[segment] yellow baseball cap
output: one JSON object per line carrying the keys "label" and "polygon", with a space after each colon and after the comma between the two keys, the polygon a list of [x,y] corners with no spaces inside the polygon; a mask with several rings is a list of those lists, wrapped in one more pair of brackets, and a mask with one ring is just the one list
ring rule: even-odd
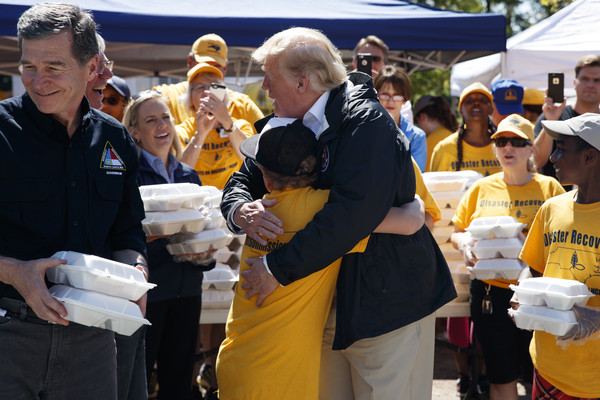
{"label": "yellow baseball cap", "polygon": [[188,78],[188,82],[191,82],[195,76],[201,73],[212,73],[218,76],[223,81],[223,75],[221,71],[217,68],[204,62],[199,62],[201,63],[196,64],[193,68],[189,70],[187,74]]}
{"label": "yellow baseball cap", "polygon": [[543,91],[536,89],[530,89],[528,88],[524,90],[523,103],[522,101],[523,105],[543,105],[545,96]]}
{"label": "yellow baseball cap", "polygon": [[493,101],[493,97],[491,92],[486,86],[479,82],[475,82],[465,88],[462,92],[459,100],[458,109],[460,110],[463,100],[469,95],[473,93],[481,93],[485,95],[489,100],[491,104]]}
{"label": "yellow baseball cap", "polygon": [[194,43],[191,50],[194,55],[195,60],[198,62],[208,62],[213,61],[224,67],[227,65],[227,59],[228,49],[224,40],[218,35],[213,33],[205,35],[197,39]]}
{"label": "yellow baseball cap", "polygon": [[533,143],[534,139],[533,125],[530,121],[517,114],[511,114],[502,120],[498,125],[497,130],[490,138],[494,139],[501,135],[500,134],[508,132],[513,133],[522,138],[529,140]]}

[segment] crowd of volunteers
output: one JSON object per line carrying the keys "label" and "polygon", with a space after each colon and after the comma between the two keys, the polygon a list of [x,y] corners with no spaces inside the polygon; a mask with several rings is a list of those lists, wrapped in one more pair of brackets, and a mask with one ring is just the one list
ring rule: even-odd
{"label": "crowd of volunteers", "polygon": [[[19,69],[26,93],[0,102],[0,299],[0,397],[10,399],[218,399],[431,400],[435,339],[446,339],[456,348],[457,397],[518,400],[517,383],[522,383],[533,400],[600,399],[600,268],[600,246],[600,55],[585,56],[575,64],[575,99],[556,99],[510,79],[496,79],[490,87],[475,81],[463,90],[456,104],[434,93],[414,99],[409,74],[390,59],[388,46],[376,35],[358,39],[351,66],[344,65],[339,49],[319,30],[297,27],[275,33],[251,54],[264,73],[262,88],[273,101],[273,113],[266,116],[250,97],[226,87],[228,47],[216,32],[200,36],[187,56],[187,80],[132,93],[125,79],[113,74],[114,62],[90,12],[70,3],[39,3],[26,10],[18,20]],[[176,257],[169,252],[170,235],[147,235],[141,226],[146,214],[139,186],[164,184],[210,185],[222,192],[220,211],[231,234],[245,235],[233,298],[226,322],[200,325],[203,278],[217,263],[216,248]],[[45,273],[68,262],[53,255],[60,251],[78,252],[126,264],[156,286],[133,302],[150,323],[125,336],[114,328],[78,324],[54,291]],[[434,233],[444,213],[426,184],[433,173],[451,180],[468,170],[481,174],[464,192],[451,219],[449,246],[459,250],[471,272],[480,265],[476,253],[485,240],[472,235],[472,227],[484,217],[507,217],[523,225],[517,233],[521,272],[516,279],[470,277],[469,316],[436,320],[436,312],[457,298],[453,275]],[[591,299],[572,307],[573,320],[567,333],[559,337],[537,327],[533,331],[519,328],[512,317],[529,304],[515,294],[515,285],[541,276],[584,283]]]}

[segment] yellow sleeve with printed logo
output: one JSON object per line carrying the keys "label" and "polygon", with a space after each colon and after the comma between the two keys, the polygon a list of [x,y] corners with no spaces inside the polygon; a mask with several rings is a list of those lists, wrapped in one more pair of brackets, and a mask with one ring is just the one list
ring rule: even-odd
{"label": "yellow sleeve with printed logo", "polygon": [[[600,217],[600,203],[586,204],[577,204],[574,200],[575,190],[550,199],[542,206],[536,216],[519,258],[547,277],[576,280],[585,283],[595,296],[588,301],[587,306],[600,307],[600,270],[599,266],[600,252],[600,233],[597,228]],[[585,398],[600,398],[600,375],[598,368],[600,357],[600,343],[597,339],[583,340],[564,349],[557,345],[555,336],[542,331],[535,331],[530,346],[530,351],[535,367],[544,378],[563,392],[571,396]]]}

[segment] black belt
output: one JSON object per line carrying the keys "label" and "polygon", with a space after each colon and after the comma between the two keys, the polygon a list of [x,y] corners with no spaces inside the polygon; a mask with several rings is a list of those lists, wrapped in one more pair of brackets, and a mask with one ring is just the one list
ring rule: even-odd
{"label": "black belt", "polygon": [[25,302],[14,299],[6,298],[0,298],[0,308],[6,310],[5,316],[8,316],[12,318],[18,318],[25,321],[30,322],[47,324],[48,321],[39,318],[31,308]]}

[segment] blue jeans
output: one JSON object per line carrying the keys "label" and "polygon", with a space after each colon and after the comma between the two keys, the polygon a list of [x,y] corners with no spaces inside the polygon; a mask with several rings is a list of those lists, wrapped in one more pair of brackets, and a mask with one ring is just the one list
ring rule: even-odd
{"label": "blue jeans", "polygon": [[12,318],[0,317],[0,390],[2,399],[27,400],[36,399],[53,400],[76,399],[97,400],[116,399],[117,394],[116,379],[116,352],[113,332],[108,330],[83,326],[72,322],[67,327],[43,322],[37,323],[24,321],[16,317]]}
{"label": "blue jeans", "polygon": [[115,338],[117,351],[117,374],[118,400],[147,400],[148,395],[147,391],[145,359],[145,327],[144,325],[130,336],[115,334]]}

